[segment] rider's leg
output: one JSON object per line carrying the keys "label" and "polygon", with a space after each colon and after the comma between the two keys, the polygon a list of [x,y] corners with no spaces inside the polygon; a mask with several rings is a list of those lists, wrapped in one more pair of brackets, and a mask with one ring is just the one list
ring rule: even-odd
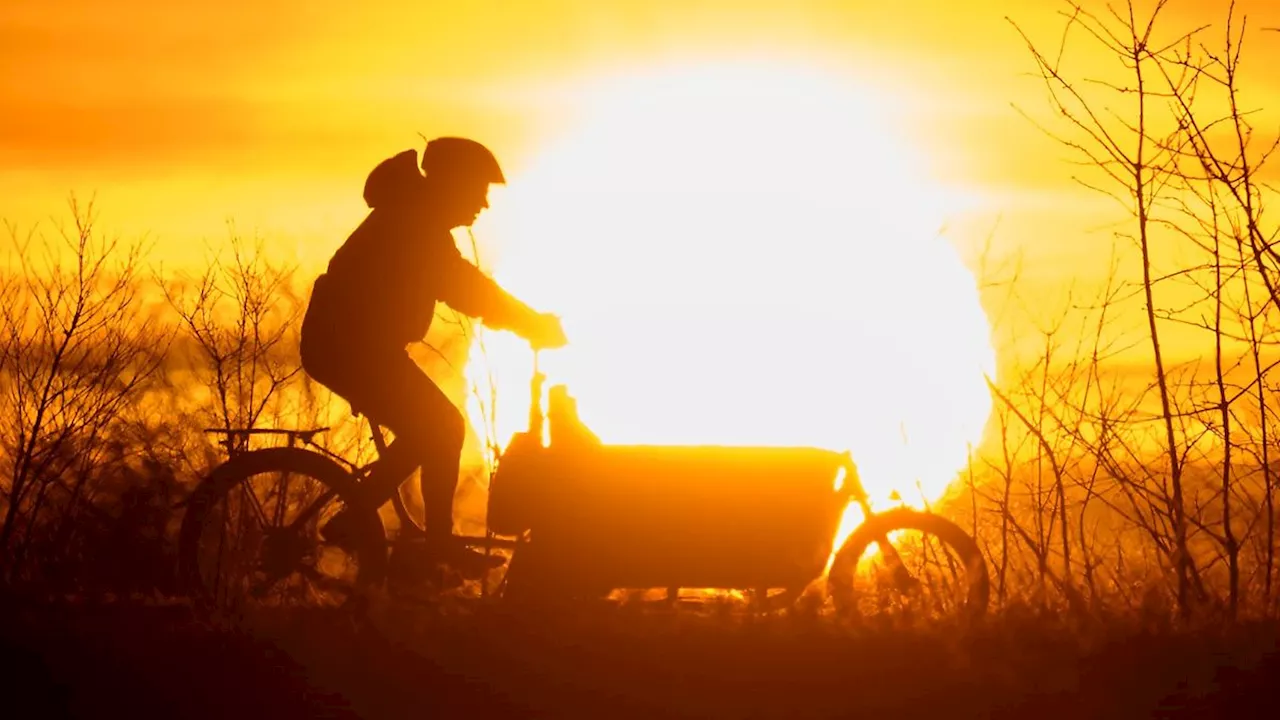
{"label": "rider's leg", "polygon": [[[413,419],[410,423],[399,417],[380,417],[374,421],[391,429],[396,435],[370,471],[365,481],[369,494],[379,506],[388,501],[415,469],[420,468],[420,485],[424,506],[424,528],[429,535],[446,536],[452,533],[452,506],[460,468],[460,459],[465,433],[465,420],[450,404],[447,412],[425,403],[430,419]],[[433,428],[434,433],[418,432]]]}
{"label": "rider's leg", "polygon": [[429,387],[413,388],[416,382],[407,384],[405,398],[394,403],[381,403],[367,411],[371,421],[390,429],[396,436],[374,464],[364,482],[368,495],[379,507],[389,500],[415,469],[421,467],[421,489],[426,511],[425,523],[428,529],[450,534],[452,525],[451,507],[459,473],[460,458],[465,437],[465,421],[461,414],[443,394],[424,377]]}
{"label": "rider's leg", "polygon": [[396,437],[382,457],[387,461],[372,471],[369,479],[379,497],[389,499],[416,466],[421,467],[421,483],[424,505],[424,522],[429,550],[463,568],[489,568],[494,562],[482,554],[462,550],[452,542],[453,522],[453,505],[466,426],[462,413],[407,354],[381,365],[378,385],[361,398],[361,405],[372,420],[390,429]]}
{"label": "rider's leg", "polygon": [[[461,413],[405,352],[389,356],[367,354],[338,373],[326,373],[323,382],[368,416],[371,421],[389,428],[395,436],[366,480],[372,497],[379,507],[387,501],[416,467],[423,466],[422,481],[426,527],[431,551],[463,570],[482,570],[492,566],[494,561],[479,553],[463,551],[452,543],[452,507],[465,431],[465,421]],[[349,542],[350,530],[341,519],[350,513],[341,512],[320,531],[328,541],[340,545]]]}
{"label": "rider's leg", "polygon": [[430,540],[443,540],[452,534],[453,520],[452,511],[466,426],[464,416],[442,391],[406,357],[407,366],[402,366],[397,374],[399,392],[394,403],[385,403],[378,421],[392,430],[396,438],[387,451],[393,455],[394,470],[399,471],[408,465],[409,471],[397,476],[401,482],[416,466],[420,467],[420,481],[424,506],[424,526]]}
{"label": "rider's leg", "polygon": [[425,506],[424,527],[428,536],[451,535],[453,530],[453,518],[452,511],[460,470],[460,462],[465,436],[465,421],[462,414],[440,394],[445,403],[428,406],[436,432],[425,453],[420,466],[420,487]]}
{"label": "rider's leg", "polygon": [[[398,390],[402,385],[413,382],[421,373],[406,354],[365,352],[361,354],[346,353],[347,347],[341,345],[313,351],[309,359],[304,355],[305,368],[310,376],[340,396],[374,423],[403,431],[418,424],[404,420],[412,415],[412,403],[406,403]],[[401,438],[401,432],[379,456],[362,484],[366,497],[374,508],[379,508],[391,499],[400,486],[421,463],[422,453],[411,438]],[[321,529],[321,534],[329,542],[345,547],[351,547],[354,520],[351,514],[344,509],[331,518]]]}

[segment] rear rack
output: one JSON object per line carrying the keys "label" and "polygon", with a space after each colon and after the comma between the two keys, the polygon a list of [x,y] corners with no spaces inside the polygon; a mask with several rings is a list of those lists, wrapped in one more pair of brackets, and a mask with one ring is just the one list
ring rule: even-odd
{"label": "rear rack", "polygon": [[226,437],[217,443],[223,446],[229,455],[246,450],[250,437],[254,435],[266,435],[285,436],[289,447],[295,447],[300,444],[311,444],[315,435],[330,430],[329,426],[304,429],[242,428],[205,428],[204,432],[210,434],[220,434]]}

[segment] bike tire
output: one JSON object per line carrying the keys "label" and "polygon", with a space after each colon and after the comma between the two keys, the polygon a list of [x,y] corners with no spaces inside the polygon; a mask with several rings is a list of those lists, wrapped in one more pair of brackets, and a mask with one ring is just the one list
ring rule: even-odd
{"label": "bike tire", "polygon": [[369,507],[352,476],[334,461],[318,453],[301,448],[284,447],[254,450],[241,453],[219,465],[198,485],[189,498],[179,531],[178,576],[189,597],[199,606],[210,609],[220,605],[201,575],[201,536],[212,510],[237,487],[252,477],[268,473],[288,473],[316,480],[335,494],[327,504],[340,501],[357,513],[355,547],[354,552],[357,558],[357,574],[353,584],[356,595],[385,580],[387,561],[385,532],[376,508]]}
{"label": "bike tire", "polygon": [[941,516],[908,508],[896,508],[873,516],[851,533],[834,558],[828,577],[828,591],[839,614],[855,614],[858,609],[858,598],[854,581],[859,565],[869,546],[896,531],[913,530],[935,536],[952,551],[965,569],[966,590],[958,614],[962,620],[974,621],[982,618],[988,609],[990,590],[990,579],[987,566],[976,540],[968,533],[953,522]]}

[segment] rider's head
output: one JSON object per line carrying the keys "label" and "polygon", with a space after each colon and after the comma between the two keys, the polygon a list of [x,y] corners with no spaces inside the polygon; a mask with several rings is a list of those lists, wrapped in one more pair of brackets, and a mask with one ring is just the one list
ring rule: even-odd
{"label": "rider's head", "polygon": [[456,137],[439,137],[428,142],[422,155],[421,167],[425,176],[427,190],[434,200],[433,204],[450,228],[471,225],[481,210],[488,207],[487,195],[490,183],[505,184],[505,178],[493,153],[480,143],[469,139]]}

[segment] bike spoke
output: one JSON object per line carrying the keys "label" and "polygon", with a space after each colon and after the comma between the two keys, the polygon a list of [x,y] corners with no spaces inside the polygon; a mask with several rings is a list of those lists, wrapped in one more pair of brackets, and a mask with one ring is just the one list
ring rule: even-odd
{"label": "bike spoke", "polygon": [[281,476],[277,490],[277,499],[274,526],[283,526],[288,504],[289,481],[291,474],[285,471]]}
{"label": "bike spoke", "polygon": [[360,576],[360,555],[324,544],[319,533],[323,523],[317,521],[335,511],[341,503],[332,483],[295,468],[277,467],[244,474],[210,502],[201,525],[194,568],[207,597],[220,606],[261,607],[287,605],[334,605],[346,602]]}
{"label": "bike spoke", "polygon": [[250,504],[259,522],[260,528],[265,529],[273,526],[267,519],[266,513],[262,505],[252,487],[252,482],[244,482],[240,484],[239,489],[242,497],[246,495],[250,498]]}
{"label": "bike spoke", "polygon": [[298,515],[288,526],[289,531],[294,532],[300,531],[301,527],[313,517],[318,516],[321,511],[336,497],[337,493],[331,489],[326,491],[304,509]]}

